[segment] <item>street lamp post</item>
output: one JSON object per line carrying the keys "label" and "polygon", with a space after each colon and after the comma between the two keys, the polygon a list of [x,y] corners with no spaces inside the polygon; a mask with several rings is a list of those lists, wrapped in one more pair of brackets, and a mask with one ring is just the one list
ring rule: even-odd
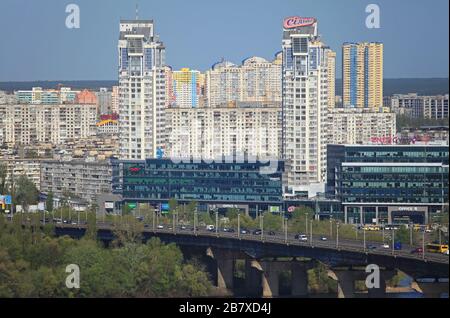
{"label": "street lamp post", "polygon": [[310,245],[313,246],[313,219],[311,219],[310,224]]}
{"label": "street lamp post", "polygon": [[439,241],[439,245],[442,245],[441,234],[441,226],[439,225],[438,229]]}
{"label": "street lamp post", "polygon": [[197,208],[195,208],[194,213],[194,235],[197,235],[197,221],[198,213]]}
{"label": "street lamp post", "polygon": [[395,230],[393,225],[392,230],[392,255],[396,254],[395,253]]}
{"label": "street lamp post", "polygon": [[175,214],[176,213],[172,214],[173,218],[173,233],[176,234],[176,227],[175,218]]}
{"label": "street lamp post", "polygon": [[409,225],[410,229],[410,246],[414,245],[413,244],[413,234],[412,229],[413,231],[413,226],[411,222],[410,223]]}
{"label": "street lamp post", "polygon": [[366,230],[364,226],[363,229],[363,240],[364,248],[364,252],[366,252]]}
{"label": "street lamp post", "polygon": [[309,233],[308,232],[308,213],[305,213],[305,234]]}
{"label": "street lamp post", "polygon": [[424,261],[425,257],[425,228],[423,228],[422,237],[422,258]]}
{"label": "street lamp post", "polygon": [[339,222],[337,222],[336,225],[336,247],[338,250],[339,246]]}
{"label": "street lamp post", "polygon": [[238,217],[237,221],[238,219],[238,225],[237,223],[238,227],[238,232],[237,230],[238,234],[237,232],[238,238],[240,238],[240,213],[238,213],[237,217]]}
{"label": "street lamp post", "polygon": [[219,225],[218,218],[218,210],[215,211],[216,226],[215,228],[216,236],[218,236],[218,229]]}
{"label": "street lamp post", "polygon": [[332,217],[330,217],[330,238],[332,238],[333,237],[332,232]]}
{"label": "street lamp post", "polygon": [[261,236],[261,241],[263,241],[264,231],[264,223],[263,219],[264,215],[262,214],[260,214],[260,220]]}
{"label": "street lamp post", "polygon": [[288,219],[286,219],[285,222],[285,242],[287,245],[288,241]]}
{"label": "street lamp post", "polygon": [[384,245],[385,240],[384,225],[383,223],[382,226],[382,241]]}
{"label": "street lamp post", "polygon": [[153,232],[155,232],[155,226],[156,212],[156,208],[153,212],[152,223]]}

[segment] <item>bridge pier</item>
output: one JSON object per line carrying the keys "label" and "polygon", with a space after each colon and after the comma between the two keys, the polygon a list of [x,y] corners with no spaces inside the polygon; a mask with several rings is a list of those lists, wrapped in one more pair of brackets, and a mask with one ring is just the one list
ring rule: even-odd
{"label": "bridge pier", "polygon": [[348,270],[329,270],[328,273],[328,277],[338,282],[337,288],[338,298],[353,298],[354,296],[354,290],[355,278],[352,272]]}
{"label": "bridge pier", "polygon": [[216,262],[217,281],[216,284],[219,289],[223,289],[232,290],[234,287],[234,265],[236,257],[234,252],[225,250],[208,248],[206,252],[207,255],[215,260]]}
{"label": "bridge pier", "polygon": [[246,295],[249,296],[256,297],[260,297],[262,293],[261,289],[262,281],[261,273],[258,268],[255,268],[252,263],[255,261],[249,258],[248,258],[246,259],[245,260],[245,285]]}
{"label": "bridge pier", "polygon": [[412,283],[411,287],[415,290],[420,293],[422,293],[424,298],[440,298],[443,293],[447,293],[448,295],[449,289],[449,284],[448,279],[444,280],[440,280],[436,279],[433,282],[416,280]]}
{"label": "bridge pier", "polygon": [[[366,273],[364,269],[359,270],[355,270],[350,268],[351,269],[330,269],[328,272],[328,277],[338,282],[338,298],[355,298],[355,281],[365,281],[367,277],[371,273]],[[379,288],[368,288],[367,296],[370,298],[384,298],[386,295],[386,281],[392,278],[396,274],[396,270],[381,270],[380,268]]]}
{"label": "bridge pier", "polygon": [[308,279],[307,270],[314,267],[314,262],[287,261],[262,261],[247,259],[246,262],[246,278],[247,290],[254,295],[259,290],[263,297],[280,297],[280,291],[279,280],[280,274],[284,271],[291,271],[292,277],[292,286],[291,295],[299,297],[306,296],[308,293]]}
{"label": "bridge pier", "polygon": [[292,290],[291,292],[292,296],[300,297],[304,297],[308,295],[308,275],[307,271],[313,268],[315,262],[309,261],[310,262],[305,262],[293,261],[291,265],[292,279]]}

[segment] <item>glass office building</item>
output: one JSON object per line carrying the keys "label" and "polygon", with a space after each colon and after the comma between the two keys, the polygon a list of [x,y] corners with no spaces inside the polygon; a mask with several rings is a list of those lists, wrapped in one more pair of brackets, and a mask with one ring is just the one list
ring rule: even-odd
{"label": "glass office building", "polygon": [[235,205],[244,208],[249,214],[259,209],[275,212],[282,210],[282,175],[285,163],[281,161],[276,163],[246,162],[241,163],[233,162],[177,162],[167,159],[148,159],[146,160],[124,160],[114,162],[113,175],[113,189],[116,194],[122,194],[123,204],[134,203],[148,203],[156,206],[167,203],[171,199],[175,199],[180,203],[196,202],[202,207],[219,207]]}
{"label": "glass office building", "polygon": [[342,202],[345,221],[351,223],[427,223],[432,222],[433,215],[448,209],[448,195],[449,151],[447,146],[435,145],[328,145],[327,176],[327,191],[329,195],[333,195]]}

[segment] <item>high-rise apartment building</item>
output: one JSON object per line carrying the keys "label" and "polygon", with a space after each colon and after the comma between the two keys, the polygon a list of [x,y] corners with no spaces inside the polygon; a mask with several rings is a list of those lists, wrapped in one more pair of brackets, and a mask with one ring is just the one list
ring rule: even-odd
{"label": "high-rise apartment building", "polygon": [[110,160],[91,162],[80,160],[63,161],[51,160],[43,160],[41,164],[40,178],[41,182],[40,186],[40,190],[44,193],[52,192],[55,197],[62,198],[66,192],[75,194],[83,200],[93,204],[99,195],[112,193],[112,165]]}
{"label": "high-rise apartment building", "polygon": [[60,104],[68,102],[74,102],[75,98],[79,91],[72,91],[71,88],[65,87],[61,87],[57,90],[53,89],[44,89],[40,87],[34,87],[30,90],[20,90],[15,92],[18,103],[23,104]]}
{"label": "high-rise apartment building", "polygon": [[111,113],[112,105],[112,93],[106,88],[100,88],[98,92],[96,92],[96,94],[98,102],[98,110],[100,114],[107,114]]}
{"label": "high-rise apartment building", "polygon": [[424,96],[420,96],[416,93],[411,93],[407,94],[394,94],[390,99],[390,107],[393,112],[413,118],[445,119],[449,117],[449,95]]}
{"label": "high-rise apartment building", "polygon": [[122,159],[142,159],[156,157],[159,152],[164,149],[166,140],[164,111],[166,103],[165,78],[165,46],[154,33],[154,24],[152,20],[121,20],[120,25],[120,36],[118,45],[119,57],[119,118],[120,148],[119,152]]}
{"label": "high-rise apartment building", "polygon": [[367,144],[373,141],[381,141],[384,143],[392,143],[396,134],[396,118],[395,113],[389,112],[376,112],[369,109],[335,108],[328,113],[329,121],[330,125],[329,130],[328,144]]}
{"label": "high-rise apartment building", "polygon": [[394,94],[390,99],[390,104],[388,105],[392,111],[398,114],[407,116],[413,118],[423,118],[423,100],[415,93],[410,93],[408,94]]}
{"label": "high-rise apartment building", "polygon": [[423,96],[424,108],[424,117],[430,119],[440,119],[449,118],[449,94],[444,95],[432,96]]}
{"label": "high-rise apartment building", "polygon": [[61,144],[70,139],[79,138],[87,138],[96,135],[97,109],[97,105],[93,104],[67,104],[45,105],[34,105],[16,104],[14,105],[0,105],[0,131],[3,131],[3,142],[11,144],[15,144],[28,145],[36,143],[44,143]]}
{"label": "high-rise apartment building", "polygon": [[119,108],[119,88],[118,86],[114,86],[112,87],[111,98],[111,113],[116,114],[118,114]]}
{"label": "high-rise apartment building", "polygon": [[192,108],[199,107],[202,95],[203,86],[202,77],[200,72],[196,70],[192,70],[188,68],[183,68],[178,71],[172,71],[172,93],[173,95],[171,107]]}
{"label": "high-rise apartment building", "polygon": [[271,63],[265,59],[258,57],[251,57],[243,61],[242,65],[238,66],[230,62],[224,61],[214,64],[211,69],[206,72],[205,80],[206,90],[206,97],[208,101],[208,106],[213,107],[230,102],[277,102],[281,101],[281,78],[282,56],[279,52]]}
{"label": "high-rise apartment building", "polygon": [[343,86],[343,103],[344,107],[349,107],[370,108],[375,109],[383,106],[383,44],[374,42],[370,43],[362,42],[364,43],[344,43],[342,48]]}
{"label": "high-rise apartment building", "polygon": [[326,151],[328,122],[327,115],[329,104],[330,83],[334,87],[334,79],[333,74],[329,75],[330,63],[334,63],[335,54],[319,39],[316,18],[292,17],[285,19],[282,44],[283,52],[283,70],[282,74],[283,92],[283,156],[287,161],[287,184],[293,191],[308,191],[314,189],[323,188],[326,177]]}
{"label": "high-rise apartment building", "polygon": [[231,102],[220,107],[178,108],[169,108],[166,115],[168,130],[168,156],[175,158],[215,159],[236,154],[241,155],[245,154],[260,158],[276,159],[280,158],[281,140],[281,110],[280,103],[273,103],[267,104],[244,102]]}
{"label": "high-rise apartment building", "polygon": [[331,110],[335,108],[337,103],[336,98],[335,90],[336,88],[335,80],[336,76],[336,52],[330,51],[328,53],[327,66],[328,70],[328,109]]}
{"label": "high-rise apartment building", "polygon": [[0,103],[0,133],[2,136],[2,143],[27,145],[35,143],[43,143],[60,144],[65,143],[68,139],[79,138],[87,138],[96,134],[97,109],[97,100],[95,94],[87,90],[84,90],[76,94],[73,101],[60,104],[35,104],[17,103],[16,99],[7,98],[5,103]]}

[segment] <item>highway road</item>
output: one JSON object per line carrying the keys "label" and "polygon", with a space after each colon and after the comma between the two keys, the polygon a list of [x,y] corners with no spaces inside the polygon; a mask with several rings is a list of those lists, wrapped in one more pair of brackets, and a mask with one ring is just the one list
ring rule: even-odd
{"label": "highway road", "polygon": [[[432,253],[427,252],[423,253],[412,253],[410,252],[418,246],[403,245],[401,250],[392,250],[392,247],[388,248],[384,248],[382,243],[366,241],[366,247],[365,249],[363,240],[339,239],[327,237],[326,241],[321,240],[321,236],[313,235],[311,241],[311,236],[307,235],[308,241],[301,241],[295,238],[295,234],[291,233],[286,234],[277,232],[270,235],[265,230],[262,236],[253,234],[253,230],[248,230],[247,234],[238,233],[238,231],[232,232],[216,231],[210,231],[203,227],[198,226],[196,232],[192,226],[183,227],[179,226],[174,230],[172,226],[165,226],[162,228],[154,227],[150,224],[144,224],[144,232],[165,233],[185,235],[207,236],[240,239],[240,240],[261,241],[269,243],[277,243],[310,247],[317,247],[358,252],[370,254],[389,255],[399,257],[444,263],[449,263],[449,256],[444,254]],[[97,222],[97,229],[113,230],[115,227],[112,223],[104,222]],[[58,227],[71,227],[86,228],[85,224],[76,225],[70,224],[57,224]]]}

